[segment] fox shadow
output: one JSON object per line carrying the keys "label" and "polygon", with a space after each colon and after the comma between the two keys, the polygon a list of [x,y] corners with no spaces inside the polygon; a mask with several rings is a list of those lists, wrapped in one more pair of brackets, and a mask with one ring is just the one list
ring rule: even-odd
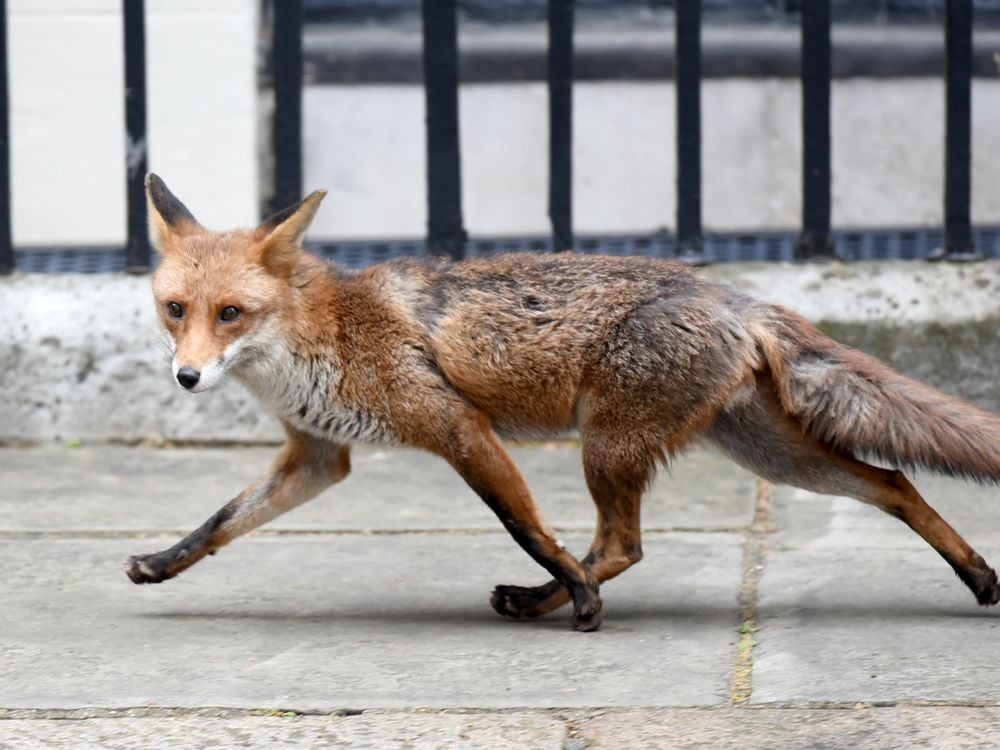
{"label": "fox shadow", "polygon": [[[487,604],[437,607],[429,603],[351,605],[345,608],[305,606],[294,608],[284,604],[253,604],[242,607],[218,601],[215,605],[176,607],[145,611],[137,614],[139,618],[162,621],[195,621],[199,620],[322,623],[371,623],[498,627],[529,627],[545,629],[567,629],[571,610],[567,607],[536,619],[512,619],[498,615]],[[883,627],[901,628],[931,621],[946,628],[947,622],[997,618],[997,612],[971,603],[966,608],[949,603],[915,602],[838,602],[789,603],[758,613],[758,626],[782,626],[783,621],[794,620],[797,626],[874,622]],[[655,630],[657,623],[680,630],[705,627],[738,629],[741,624],[738,604],[726,605],[719,603],[625,603],[616,606],[606,600],[604,630],[643,628]]]}

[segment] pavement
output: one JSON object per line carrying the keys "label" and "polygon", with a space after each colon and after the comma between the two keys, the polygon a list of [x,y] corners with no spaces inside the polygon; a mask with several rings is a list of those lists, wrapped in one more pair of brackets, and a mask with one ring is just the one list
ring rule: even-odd
{"label": "pavement", "polygon": [[[575,633],[564,610],[536,621],[505,621],[487,605],[495,583],[538,584],[547,578],[441,460],[412,451],[361,449],[354,453],[352,475],[340,485],[162,585],[135,587],[121,571],[125,556],[162,549],[201,522],[266,468],[276,448],[87,447],[0,448],[0,747],[219,748],[237,747],[348,748],[796,748],[1000,747],[1000,693],[991,656],[1000,644],[1000,611],[980,608],[942,560],[899,522],[852,500],[769,486],[714,453],[695,450],[658,478],[645,501],[643,563],[602,587],[606,623],[597,634]],[[594,518],[573,444],[518,445],[512,449],[551,524],[577,555],[585,552]],[[1000,561],[1000,515],[995,489],[917,476],[917,488],[989,560]]]}

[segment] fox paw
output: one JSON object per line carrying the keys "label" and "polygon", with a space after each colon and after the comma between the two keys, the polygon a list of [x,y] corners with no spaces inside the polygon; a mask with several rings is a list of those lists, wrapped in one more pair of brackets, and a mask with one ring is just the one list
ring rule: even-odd
{"label": "fox paw", "polygon": [[525,587],[510,585],[497,585],[492,593],[490,603],[494,610],[502,615],[516,619],[537,617],[544,613],[539,605],[547,599],[551,594],[546,586],[532,587]]}
{"label": "fox paw", "polygon": [[155,554],[131,556],[124,562],[124,570],[132,582],[137,584],[154,583],[159,583],[172,577],[168,570],[167,562],[159,553]]}
{"label": "fox paw", "polygon": [[974,594],[979,604],[985,606],[997,604],[1000,600],[1000,589],[996,572],[985,564],[980,558],[977,565],[961,566],[954,566],[955,572]]}
{"label": "fox paw", "polygon": [[603,622],[603,605],[602,601],[598,596],[594,596],[587,604],[582,607],[574,607],[574,612],[571,621],[572,627],[579,632],[592,632],[598,630]]}
{"label": "fox paw", "polygon": [[1000,585],[998,585],[997,576],[993,569],[988,569],[988,573],[983,575],[975,591],[978,602],[984,606],[996,605],[1000,601]]}

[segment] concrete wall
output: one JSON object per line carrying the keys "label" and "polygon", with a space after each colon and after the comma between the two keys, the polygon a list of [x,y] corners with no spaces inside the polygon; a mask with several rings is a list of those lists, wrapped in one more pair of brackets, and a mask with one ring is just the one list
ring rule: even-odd
{"label": "concrete wall", "polygon": [[[312,231],[315,237],[419,237],[425,230],[424,100],[419,86],[331,86],[309,86],[305,95],[306,185],[332,191]],[[937,79],[839,79],[833,85],[833,220],[836,227],[941,225],[943,210],[943,83]],[[674,85],[663,82],[581,83],[575,85],[574,214],[578,232],[642,232],[675,225]],[[705,227],[718,230],[793,228],[799,225],[801,208],[801,148],[799,83],[788,79],[714,79],[703,82],[703,206]],[[468,230],[483,235],[547,234],[547,94],[543,83],[465,85],[460,100],[464,209]],[[973,89],[973,221],[1000,224],[1000,81],[976,78]]]}
{"label": "concrete wall", "polygon": [[[58,243],[123,243],[125,235],[125,160],[123,35],[120,0],[8,0],[13,222],[14,242],[19,245]],[[256,64],[257,0],[147,0],[147,51],[149,164],[193,205],[201,207],[205,222],[220,227],[254,222],[258,217],[257,98]]]}
{"label": "concrete wall", "polygon": [[[78,439],[88,442],[153,439],[208,441],[266,442],[281,439],[280,427],[232,380],[205,394],[187,394],[174,382],[160,346],[148,278],[124,276],[20,275],[0,279],[0,443]],[[964,265],[901,263],[833,265],[721,265],[703,270],[706,276],[744,288],[760,297],[796,308],[837,337],[879,356],[904,372],[1000,412],[1000,346],[996,334],[1000,321],[1000,261]]]}

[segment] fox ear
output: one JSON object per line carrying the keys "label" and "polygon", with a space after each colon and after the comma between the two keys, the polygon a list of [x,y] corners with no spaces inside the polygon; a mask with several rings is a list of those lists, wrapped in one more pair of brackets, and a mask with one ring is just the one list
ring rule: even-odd
{"label": "fox ear", "polygon": [[301,201],[270,216],[257,230],[261,243],[261,263],[275,275],[286,276],[291,273],[302,251],[301,246],[302,240],[326,194],[326,190],[316,190]]}
{"label": "fox ear", "polygon": [[201,231],[202,227],[182,202],[172,194],[160,177],[153,173],[149,173],[145,181],[149,218],[152,229],[154,245],[159,252],[168,253],[173,249],[172,240]]}

